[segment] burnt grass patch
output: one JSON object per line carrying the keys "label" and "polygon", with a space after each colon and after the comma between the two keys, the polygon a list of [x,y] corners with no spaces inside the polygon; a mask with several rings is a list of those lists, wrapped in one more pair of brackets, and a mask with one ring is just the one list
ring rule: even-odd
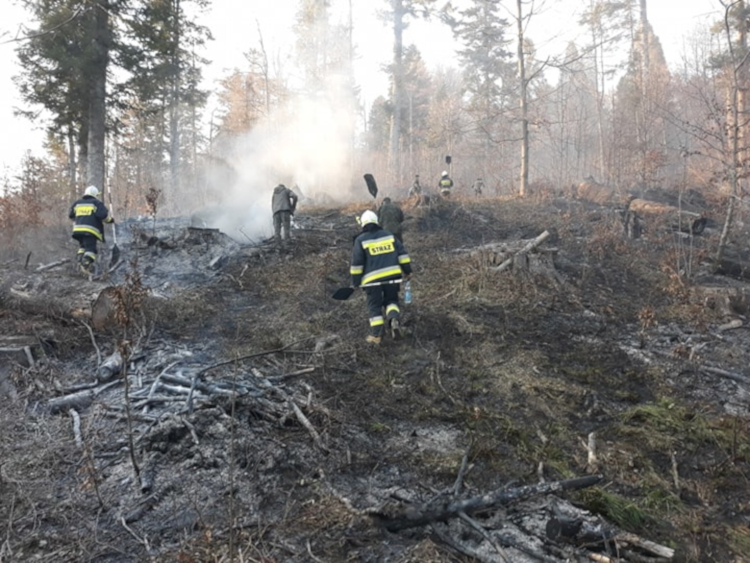
{"label": "burnt grass patch", "polygon": [[[750,447],[747,418],[725,411],[725,398],[693,363],[672,353],[678,343],[668,327],[679,322],[695,338],[722,319],[711,309],[696,310],[673,277],[674,249],[671,234],[633,241],[625,239],[616,213],[535,201],[457,200],[408,209],[404,239],[415,266],[413,304],[402,307],[408,337],[373,348],[366,346],[367,316],[361,292],[340,303],[329,298],[335,289],[349,285],[348,265],[358,209],[309,211],[290,250],[241,251],[204,283],[157,302],[148,318],[149,341],[169,341],[191,350],[204,366],[238,357],[206,378],[239,377],[253,369],[278,378],[313,367],[298,378],[319,407],[308,414],[311,423],[325,438],[331,453],[322,456],[296,418],[272,425],[250,398],[226,398],[181,420],[162,421],[139,450],[145,470],[159,468],[159,497],[136,527],[164,561],[220,561],[241,550],[247,560],[320,560],[459,561],[455,554],[420,533],[387,536],[353,513],[332,486],[365,507],[370,489],[451,486],[466,454],[471,467],[466,486],[476,493],[509,484],[566,478],[590,472],[585,443],[594,432],[604,485],[569,495],[574,501],[627,529],[676,548],[682,561],[741,561],[750,547],[750,495],[747,482]],[[22,399],[3,411],[4,436],[0,444],[0,514],[13,514],[3,525],[14,553],[30,558],[52,552],[59,561],[135,561],[147,551],[117,520],[133,508],[126,464],[106,461],[93,471],[87,453],[74,449],[67,419],[41,414],[45,389],[75,381],[77,365],[91,365],[90,334],[58,313],[27,312],[4,299],[0,325],[10,333],[42,318],[50,330],[65,333],[66,351],[41,375],[11,375]],[[466,251],[489,242],[532,238],[549,229],[558,277],[512,271],[497,274]],[[91,444],[106,444],[105,412],[95,411],[83,430]],[[718,340],[702,348],[700,361],[731,358]],[[742,371],[744,358],[737,355],[735,365],[721,364],[727,370]],[[105,453],[114,461],[126,436]],[[96,537],[91,535],[98,510],[103,515]],[[277,351],[248,361],[239,358],[265,351]]]}

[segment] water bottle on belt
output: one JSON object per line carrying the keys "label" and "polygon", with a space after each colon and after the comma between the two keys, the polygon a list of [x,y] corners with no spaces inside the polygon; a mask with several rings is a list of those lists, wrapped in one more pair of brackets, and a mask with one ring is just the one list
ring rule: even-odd
{"label": "water bottle on belt", "polygon": [[412,301],[412,294],[411,290],[410,281],[406,281],[404,285],[405,292],[404,295],[404,303],[409,305]]}

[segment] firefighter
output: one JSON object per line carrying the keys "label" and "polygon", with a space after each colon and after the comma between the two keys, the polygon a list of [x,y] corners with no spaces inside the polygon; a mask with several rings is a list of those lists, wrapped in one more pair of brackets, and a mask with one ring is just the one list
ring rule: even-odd
{"label": "firefighter", "polygon": [[439,192],[442,197],[449,197],[454,184],[447,171],[442,171],[441,178],[438,184],[438,188]]}
{"label": "firefighter", "polygon": [[404,220],[404,215],[402,209],[388,197],[385,197],[378,211],[379,223],[383,229],[393,234],[399,241],[403,242],[402,233],[402,224]]}
{"label": "firefighter", "polygon": [[482,195],[483,194],[484,184],[482,177],[478,177],[476,181],[473,183],[473,187],[474,195],[478,197]]}
{"label": "firefighter", "polygon": [[408,195],[409,198],[415,198],[417,206],[419,205],[421,198],[422,192],[422,188],[420,182],[419,175],[417,174],[414,181],[412,186],[409,190]]}
{"label": "firefighter", "polygon": [[411,260],[402,243],[392,234],[379,227],[377,213],[367,209],[361,216],[360,221],[362,231],[354,241],[350,271],[353,287],[362,287],[366,293],[370,328],[366,341],[371,344],[380,345],[387,321],[390,325],[392,337],[397,338],[403,334],[399,322],[400,313],[399,302],[399,283],[381,283],[394,280],[410,280],[412,275]]}
{"label": "firefighter", "polygon": [[75,221],[73,228],[72,237],[80,243],[77,255],[77,261],[82,272],[87,275],[93,272],[97,257],[99,241],[104,242],[103,223],[114,223],[114,219],[110,216],[107,208],[98,198],[100,192],[96,186],[91,185],[85,189],[84,196],[72,205],[69,212],[69,218]]}
{"label": "firefighter", "polygon": [[[283,245],[291,240],[290,232],[291,228],[291,218],[294,214],[298,200],[298,195],[284,185],[280,184],[273,190],[272,203],[272,208],[275,240],[277,245],[285,246]],[[282,236],[282,226],[283,228],[283,239]]]}

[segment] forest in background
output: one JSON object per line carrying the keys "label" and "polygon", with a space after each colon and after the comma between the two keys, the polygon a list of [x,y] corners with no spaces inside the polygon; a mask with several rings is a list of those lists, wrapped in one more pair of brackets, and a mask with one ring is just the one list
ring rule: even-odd
{"label": "forest in background", "polygon": [[[436,0],[382,0],[382,14],[393,33],[389,92],[365,108],[354,73],[358,40],[351,20],[340,22],[331,0],[299,0],[288,54],[268,50],[261,27],[256,44],[245,53],[246,67],[225,75],[216,93],[220,105],[206,116],[209,93],[201,87],[202,71],[209,63],[201,54],[212,33],[201,22],[210,0],[25,0],[33,25],[16,50],[24,71],[14,79],[27,104],[28,118],[46,120],[46,156],[25,158],[18,177],[6,179],[0,206],[0,222],[5,232],[65,223],[65,209],[86,184],[99,185],[115,200],[120,216],[143,214],[183,215],[225,201],[251,207],[256,199],[264,202],[276,182],[296,183],[306,195],[341,201],[360,200],[362,171],[374,172],[391,195],[404,196],[416,173],[429,188],[447,166],[460,190],[482,176],[489,195],[567,193],[586,178],[624,192],[652,187],[696,191],[726,206],[725,230],[729,232],[737,201],[741,201],[747,166],[748,9],[744,1],[723,2],[724,21],[706,21],[705,33],[692,36],[681,68],[669,68],[648,20],[647,0],[591,1],[581,20],[564,23],[579,27],[586,41],[568,44],[557,57],[539,58],[530,29],[541,8],[533,1],[502,2],[470,0],[454,5]],[[421,56],[431,46],[408,43],[408,25],[420,17],[451,27],[458,46],[454,64],[430,70]]]}

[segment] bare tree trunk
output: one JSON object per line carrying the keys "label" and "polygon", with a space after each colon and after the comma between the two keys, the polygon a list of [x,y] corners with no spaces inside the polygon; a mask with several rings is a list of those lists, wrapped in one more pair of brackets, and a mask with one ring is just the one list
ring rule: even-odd
{"label": "bare tree trunk", "polygon": [[271,111],[269,71],[269,67],[268,58],[264,43],[262,31],[258,20],[256,20],[256,27],[258,32],[260,52],[262,56],[262,63],[261,72],[263,77],[265,94],[265,108],[266,116],[270,115]]}
{"label": "bare tree trunk", "polygon": [[528,187],[529,145],[528,109],[527,104],[527,83],[525,67],[523,22],[523,15],[522,0],[517,0],[517,23],[518,43],[517,50],[519,79],[520,83],[521,136],[522,140],[521,149],[521,163],[519,181],[519,195],[523,197],[528,193]]}
{"label": "bare tree trunk", "polygon": [[736,62],[736,54],[731,32],[730,11],[736,4],[740,12],[744,13],[744,0],[739,1],[725,6],[724,22],[732,67],[731,72],[731,81],[730,124],[729,131],[731,143],[731,162],[729,171],[730,191],[725,218],[715,256],[715,267],[719,268],[721,264],[733,224],[736,202],[739,192],[739,177],[738,170],[741,165],[740,152],[742,148],[740,144],[741,129],[740,118],[740,103],[744,103],[744,97],[741,91],[741,87],[744,83],[744,68],[747,62],[748,55],[746,47],[746,33],[741,29],[737,42],[740,52],[745,54],[741,60]]}
{"label": "bare tree trunk", "polygon": [[106,101],[106,87],[107,71],[109,60],[109,50],[111,41],[109,25],[109,0],[95,0],[93,12],[93,49],[94,55],[91,62],[88,149],[87,184],[97,186],[100,190],[104,190],[105,170]]}
{"label": "bare tree trunk", "polygon": [[179,177],[180,165],[180,129],[179,125],[180,105],[180,87],[181,73],[179,69],[180,25],[180,0],[173,0],[173,35],[172,56],[173,74],[171,84],[169,111],[170,142],[169,147],[170,160],[171,200],[176,202],[179,195],[180,181]]}
{"label": "bare tree trunk", "polygon": [[77,166],[76,143],[75,134],[71,126],[69,127],[67,136],[68,144],[68,167],[69,183],[71,200],[75,200],[77,192]]}
{"label": "bare tree trunk", "polygon": [[[594,62],[593,67],[595,76],[596,92],[597,125],[599,153],[599,181],[606,181],[605,172],[604,128],[603,123],[604,118],[603,111],[604,83],[603,60],[604,56],[603,51],[603,33],[599,26],[595,21],[591,21],[591,28]],[[593,12],[593,2],[590,2],[592,5]]]}
{"label": "bare tree trunk", "polygon": [[393,9],[394,43],[393,88],[393,111],[391,124],[389,154],[389,171],[391,184],[399,183],[401,176],[400,148],[401,134],[400,129],[401,125],[403,90],[403,47],[404,11],[403,0],[392,0]]}

